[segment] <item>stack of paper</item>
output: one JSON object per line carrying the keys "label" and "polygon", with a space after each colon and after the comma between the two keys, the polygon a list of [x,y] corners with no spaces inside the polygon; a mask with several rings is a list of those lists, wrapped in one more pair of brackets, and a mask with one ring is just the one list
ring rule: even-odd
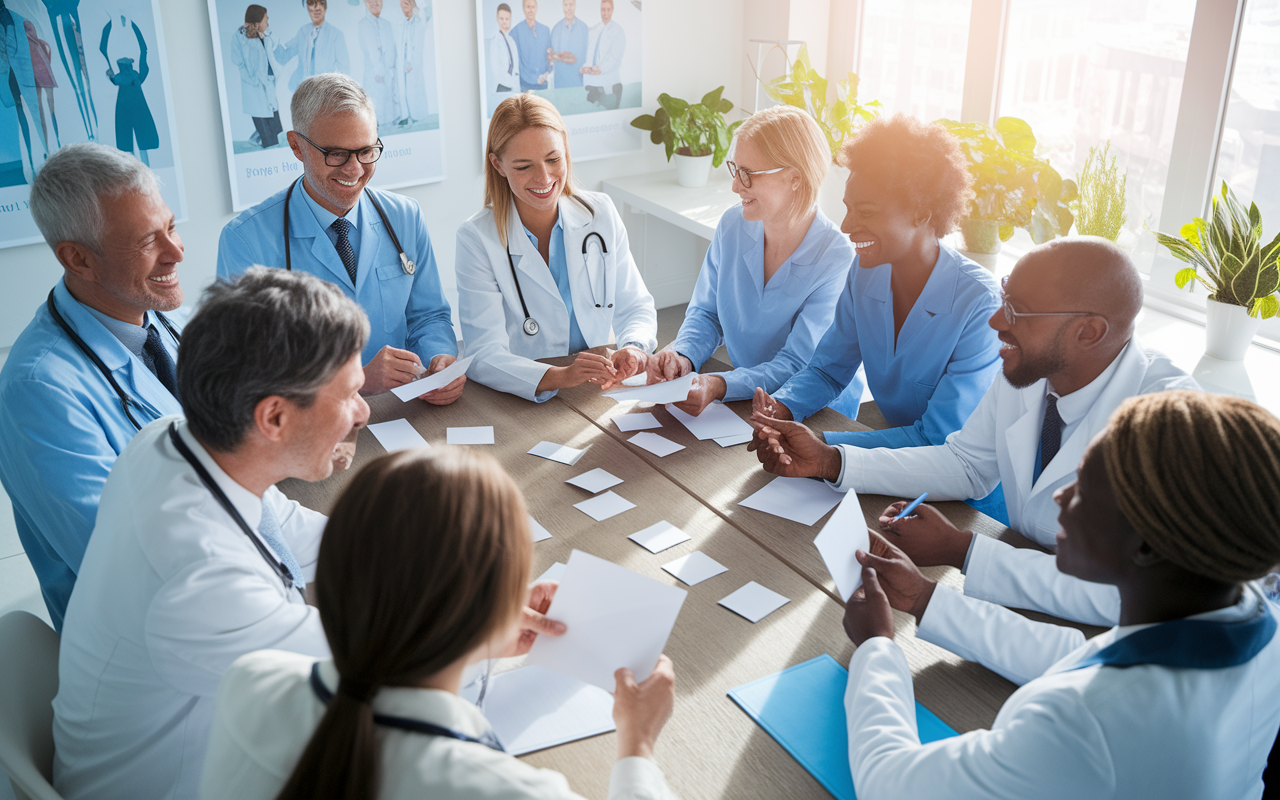
{"label": "stack of paper", "polygon": [[713,402],[705,407],[698,416],[689,415],[673,405],[668,405],[667,410],[699,440],[716,439],[746,436],[748,440],[754,432],[752,426],[741,418],[726,406],[719,402]]}
{"label": "stack of paper", "polygon": [[570,677],[536,666],[527,666],[522,668],[496,675],[491,678],[484,703],[484,713],[507,752],[516,756],[615,730],[612,717],[613,699],[609,692]]}
{"label": "stack of paper", "polygon": [[814,541],[830,573],[843,600],[847,601],[862,584],[862,567],[855,558],[855,552],[860,549],[865,552],[870,550],[870,538],[864,515],[855,491],[850,490]]}
{"label": "stack of paper", "polygon": [[427,393],[446,386],[464,375],[474,356],[460,359],[439,372],[394,388],[391,390],[403,403]]}
{"label": "stack of paper", "polygon": [[823,481],[808,478],[778,477],[757,492],[738,503],[740,505],[811,526],[841,501],[843,494],[832,489]]}

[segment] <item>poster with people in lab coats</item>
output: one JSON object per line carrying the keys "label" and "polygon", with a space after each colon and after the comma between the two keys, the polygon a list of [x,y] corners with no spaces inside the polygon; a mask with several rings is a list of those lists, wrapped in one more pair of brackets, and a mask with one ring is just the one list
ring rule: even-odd
{"label": "poster with people in lab coats", "polygon": [[208,0],[234,211],[244,210],[280,190],[302,174],[302,165],[291,151],[285,133],[291,129],[290,103],[295,89],[306,77],[326,72],[342,72],[359,81],[373,103],[384,149],[372,185],[385,189],[440,181],[445,178],[436,34],[432,0],[263,0],[253,3],[242,0]]}
{"label": "poster with people in lab coats", "polygon": [[628,124],[642,104],[642,0],[476,0],[481,102],[482,140],[487,138],[489,121],[498,104],[512,93],[533,92],[553,102],[569,129],[571,151],[575,160],[587,160],[640,150],[642,133]]}
{"label": "poster with people in lab coats", "polygon": [[3,56],[0,60],[0,248],[44,241],[29,211],[30,184],[49,156],[66,144],[94,141],[136,154],[160,177],[162,197],[180,221],[186,219],[186,211],[159,0],[0,0],[0,34],[3,38]]}

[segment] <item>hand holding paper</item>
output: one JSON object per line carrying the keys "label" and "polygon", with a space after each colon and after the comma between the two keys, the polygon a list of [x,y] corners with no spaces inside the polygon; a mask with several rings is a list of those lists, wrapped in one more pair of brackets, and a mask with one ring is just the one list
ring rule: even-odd
{"label": "hand holding paper", "polygon": [[856,492],[851,490],[846,495],[814,541],[842,599],[847,602],[862,584],[862,566],[855,557],[855,552],[859,550],[866,551],[870,549],[869,533]]}
{"label": "hand holding paper", "polygon": [[609,397],[617,402],[640,401],[654,403],[670,403],[682,401],[687,397],[692,386],[693,378],[696,373],[690,373],[680,378],[660,383],[630,388],[615,389],[610,391],[603,392],[603,396]]}
{"label": "hand holding paper", "polygon": [[427,393],[446,386],[464,375],[474,357],[465,357],[454,362],[444,369],[438,372],[408,383],[396,387],[391,390],[401,401],[406,402]]}

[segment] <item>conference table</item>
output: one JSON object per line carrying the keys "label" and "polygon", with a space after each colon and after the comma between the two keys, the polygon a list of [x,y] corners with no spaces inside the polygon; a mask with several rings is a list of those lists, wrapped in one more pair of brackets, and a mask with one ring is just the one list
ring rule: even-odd
{"label": "conference table", "polygon": [[[660,739],[655,757],[680,797],[822,798],[831,796],[814,778],[725,694],[731,689],[827,653],[844,666],[854,651],[842,628],[843,605],[812,541],[830,514],[811,527],[737,505],[772,479],[743,444],[723,448],[711,440],[699,441],[662,406],[647,407],[663,425],[656,433],[686,448],[661,458],[628,443],[611,419],[638,409],[636,403],[615,403],[591,385],[564,391],[540,405],[469,381],[459,402],[441,408],[416,399],[405,403],[389,393],[369,398],[372,423],[404,418],[433,446],[445,443],[447,428],[492,425],[495,444],[480,447],[501,462],[522,488],[531,514],[553,537],[536,544],[532,578],[578,549],[689,592],[665,650],[676,665],[676,708]],[[987,727],[1015,686],[992,672],[914,637],[915,619],[895,612],[895,636],[912,667],[917,699],[958,732]],[[574,790],[585,797],[607,797],[609,770],[616,756],[616,735],[609,733],[522,756],[527,763],[564,772]],[[280,489],[306,506],[327,513],[347,482],[363,465],[387,451],[367,430],[359,432],[352,468],[319,482],[285,481]],[[592,495],[564,481],[599,466],[624,481],[611,489],[637,506],[600,523],[572,506]],[[751,580],[787,597],[790,602],[754,624],[717,603]],[[662,570],[660,566],[697,549],[729,569],[690,588]],[[945,502],[936,506],[959,527],[1023,544],[1019,536],[961,502]],[[692,539],[655,555],[626,538],[663,520],[681,529]],[[573,467],[526,453],[541,440],[588,450]],[[814,430],[861,430],[867,427],[827,408],[805,421]],[[868,495],[859,497],[869,526],[894,498]],[[958,590],[964,578],[951,567],[926,569],[925,573]],[[750,401],[726,404],[740,417],[750,418]],[[708,364],[703,371],[727,368],[721,364]]]}

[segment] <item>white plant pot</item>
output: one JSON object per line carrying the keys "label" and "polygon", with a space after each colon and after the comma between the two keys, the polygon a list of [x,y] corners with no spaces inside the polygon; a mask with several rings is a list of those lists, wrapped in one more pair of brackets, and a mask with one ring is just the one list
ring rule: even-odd
{"label": "white plant pot", "polygon": [[1260,318],[1250,317],[1243,306],[1222,303],[1208,298],[1206,312],[1206,354],[1224,361],[1242,361],[1249,346],[1261,323]]}
{"label": "white plant pot", "polygon": [[829,167],[827,176],[819,188],[818,199],[819,208],[827,218],[839,226],[844,218],[845,212],[843,201],[846,185],[850,172],[846,168],[832,163]]}
{"label": "white plant pot", "polygon": [[677,174],[677,179],[680,186],[690,188],[695,188],[705,186],[708,180],[712,164],[713,156],[709,154],[705,156],[690,156],[674,154]]}

